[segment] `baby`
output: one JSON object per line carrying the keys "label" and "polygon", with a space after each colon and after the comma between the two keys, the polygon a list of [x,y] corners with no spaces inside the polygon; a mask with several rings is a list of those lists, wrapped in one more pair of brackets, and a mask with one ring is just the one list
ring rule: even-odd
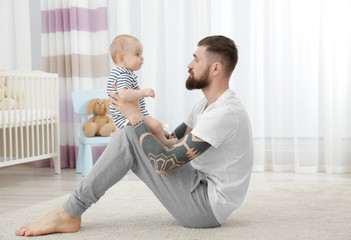
{"label": "baby", "polygon": [[[151,117],[147,112],[144,97],[150,97],[154,98],[155,96],[154,90],[150,88],[140,89],[138,84],[137,77],[134,72],[140,69],[143,63],[144,58],[142,57],[143,49],[142,45],[138,39],[129,35],[118,35],[112,42],[110,46],[110,53],[115,65],[110,74],[107,85],[107,92],[115,92],[119,94],[120,98],[129,101],[139,100],[139,104],[141,109],[141,112],[144,116],[144,120],[152,133],[164,146],[171,147],[179,140],[175,138],[167,139],[164,132],[162,125],[159,121]],[[127,125],[129,121],[117,110],[110,106],[111,117],[118,128],[122,128]],[[113,87],[117,86],[117,90],[118,91]]]}

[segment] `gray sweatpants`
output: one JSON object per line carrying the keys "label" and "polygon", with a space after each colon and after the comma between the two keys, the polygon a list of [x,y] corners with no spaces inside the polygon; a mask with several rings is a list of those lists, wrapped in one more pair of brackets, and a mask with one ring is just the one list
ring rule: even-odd
{"label": "gray sweatpants", "polygon": [[83,179],[78,187],[68,199],[63,204],[64,209],[72,216],[81,216],[92,204],[97,202],[109,188],[123,178],[130,169],[146,184],[165,207],[182,226],[194,228],[203,228],[216,227],[220,225],[216,219],[210,207],[207,191],[207,182],[202,172],[196,171],[189,163],[168,174],[162,175],[157,175],[154,169],[141,148],[133,127],[127,126],[115,134],[106,148],[88,175]]}

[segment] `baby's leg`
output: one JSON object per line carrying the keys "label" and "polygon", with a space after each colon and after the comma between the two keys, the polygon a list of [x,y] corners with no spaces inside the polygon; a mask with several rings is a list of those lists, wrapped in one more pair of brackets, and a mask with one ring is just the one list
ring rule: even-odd
{"label": "baby's leg", "polygon": [[144,119],[147,125],[154,136],[164,145],[168,147],[172,147],[178,140],[177,138],[168,139],[165,137],[163,128],[161,122],[151,117],[144,117]]}

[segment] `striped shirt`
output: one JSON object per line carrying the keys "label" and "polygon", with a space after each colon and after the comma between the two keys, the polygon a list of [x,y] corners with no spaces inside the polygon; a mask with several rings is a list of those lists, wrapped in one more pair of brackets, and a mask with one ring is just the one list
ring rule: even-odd
{"label": "striped shirt", "polygon": [[[137,77],[134,72],[125,68],[122,68],[116,67],[111,70],[109,78],[107,84],[107,92],[114,92],[118,93],[118,89],[125,88],[131,89],[135,90],[139,88],[139,83],[138,85]],[[117,110],[113,108],[110,105],[110,108],[111,116],[115,124],[118,128],[122,128],[127,125],[129,121]],[[150,115],[149,114],[146,109],[146,106],[144,97],[139,99],[139,104],[141,109],[141,113],[146,116]],[[114,84],[117,86],[117,91],[111,86]]]}

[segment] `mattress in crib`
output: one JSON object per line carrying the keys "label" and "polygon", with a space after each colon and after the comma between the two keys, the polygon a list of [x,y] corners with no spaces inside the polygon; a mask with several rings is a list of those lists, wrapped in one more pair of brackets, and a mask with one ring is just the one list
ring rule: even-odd
{"label": "mattress in crib", "polygon": [[36,110],[30,109],[21,109],[17,110],[0,110],[0,128],[18,126],[23,126],[39,124],[54,123],[55,119],[55,117],[52,111],[48,110],[34,109]]}

